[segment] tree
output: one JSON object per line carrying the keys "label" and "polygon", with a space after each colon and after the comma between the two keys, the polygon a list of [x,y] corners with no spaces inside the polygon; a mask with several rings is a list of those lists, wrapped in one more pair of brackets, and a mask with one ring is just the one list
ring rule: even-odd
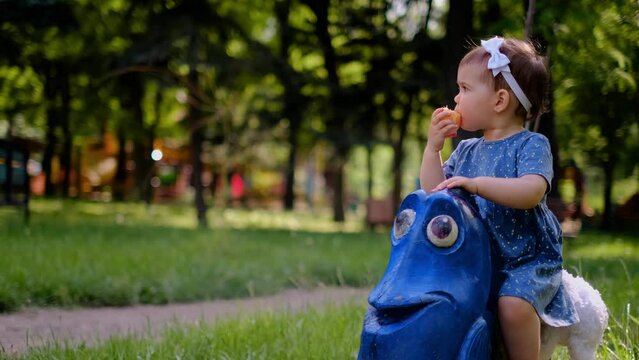
{"label": "tree", "polygon": [[77,40],[70,31],[78,26],[76,19],[69,4],[64,1],[35,1],[31,2],[7,1],[0,3],[0,22],[14,37],[10,39],[4,38],[3,42],[11,49],[21,48],[21,51],[12,53],[14,60],[18,59],[26,62],[40,75],[44,84],[44,98],[46,102],[47,132],[43,166],[46,178],[45,184],[45,191],[47,195],[52,195],[54,191],[51,180],[51,162],[57,149],[58,136],[57,129],[62,131],[62,146],[61,163],[65,170],[64,175],[64,185],[63,194],[67,195],[69,180],[71,145],[71,136],[69,128],[70,89],[69,80],[68,58],[73,56],[75,48],[69,45]]}
{"label": "tree", "polygon": [[[238,131],[225,131],[228,124],[232,130],[234,117],[224,102],[228,94],[247,88],[247,80],[254,83],[263,74],[273,69],[268,65],[273,59],[267,56],[267,66],[259,62],[265,59],[261,57],[248,61],[252,53],[248,50],[264,50],[248,30],[251,26],[238,21],[246,15],[240,12],[240,3],[236,7],[228,6],[229,2],[212,4],[204,0],[179,3],[173,7],[149,5],[145,31],[138,38],[138,46],[131,48],[130,57],[139,61],[128,61],[135,71],[164,73],[178,85],[184,87],[186,92],[186,111],[184,122],[188,130],[191,153],[192,181],[195,191],[194,203],[197,211],[198,225],[207,226],[206,215],[207,207],[204,196],[204,188],[202,179],[204,150],[206,145],[225,141],[231,150],[238,134],[246,133],[246,126],[251,118],[250,113],[240,122]],[[249,140],[243,146],[254,144]],[[137,70],[137,65],[145,65]],[[256,9],[255,14],[262,13]],[[265,55],[258,51],[258,55]]]}
{"label": "tree", "polygon": [[275,66],[275,72],[280,80],[284,88],[282,116],[289,121],[289,125],[288,142],[290,147],[289,151],[288,162],[286,168],[286,187],[283,201],[285,209],[289,210],[293,209],[295,197],[294,191],[295,177],[295,171],[299,140],[298,139],[302,123],[303,109],[307,106],[308,100],[302,93],[303,78],[290,64],[290,52],[293,41],[297,31],[289,20],[292,4],[292,0],[282,0],[276,2],[274,12],[278,22],[279,36],[279,66]]}
{"label": "tree", "polygon": [[624,153],[636,146],[638,139],[630,135],[636,134],[638,118],[637,113],[639,99],[637,92],[637,74],[634,67],[639,58],[639,27],[634,16],[639,12],[637,3],[620,1],[605,4],[593,2],[584,7],[571,8],[561,27],[557,27],[556,38],[556,58],[553,69],[561,80],[557,92],[561,99],[562,116],[559,120],[563,135],[563,145],[566,152],[571,153],[583,151],[588,155],[588,159],[601,168],[604,175],[604,203],[603,228],[612,229],[614,222],[611,196],[614,178],[623,157],[626,162],[626,168],[634,168],[637,164],[637,157],[624,157]]}
{"label": "tree", "polygon": [[345,217],[343,204],[344,200],[344,164],[350,147],[346,142],[338,140],[346,128],[343,114],[336,111],[336,104],[340,102],[342,93],[338,69],[339,65],[329,29],[330,24],[329,20],[330,0],[310,1],[303,0],[303,3],[309,7],[315,16],[315,21],[313,30],[318,42],[323,58],[323,67],[327,74],[328,104],[325,120],[329,138],[334,141],[334,147],[335,151],[329,164],[331,177],[330,181],[333,185],[333,217],[335,221],[344,221]]}

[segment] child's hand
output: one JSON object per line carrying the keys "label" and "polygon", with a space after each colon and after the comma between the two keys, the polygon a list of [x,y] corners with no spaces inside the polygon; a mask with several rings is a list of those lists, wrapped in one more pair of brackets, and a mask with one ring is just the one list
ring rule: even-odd
{"label": "child's hand", "polygon": [[457,188],[462,188],[472,194],[477,194],[478,190],[478,186],[477,182],[475,178],[469,178],[460,176],[456,176],[445,180],[436,186],[432,191],[439,191],[444,189]]}
{"label": "child's hand", "polygon": [[428,133],[428,138],[427,147],[430,151],[437,152],[441,151],[446,137],[454,136],[459,128],[458,124],[451,119],[451,110],[444,107],[435,110],[432,115]]}

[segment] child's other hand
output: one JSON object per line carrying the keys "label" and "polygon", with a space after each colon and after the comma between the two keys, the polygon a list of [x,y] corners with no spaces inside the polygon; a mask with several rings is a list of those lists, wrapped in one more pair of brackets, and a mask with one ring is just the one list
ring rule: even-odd
{"label": "child's other hand", "polygon": [[431,117],[431,121],[428,132],[428,140],[427,147],[430,151],[437,152],[442,150],[444,143],[446,137],[454,136],[456,133],[459,127],[450,117],[451,110],[445,107],[435,109]]}
{"label": "child's other hand", "polygon": [[460,176],[456,176],[445,180],[436,186],[432,191],[439,191],[444,189],[457,188],[462,188],[472,194],[477,194],[478,189],[478,185],[475,178],[469,178]]}

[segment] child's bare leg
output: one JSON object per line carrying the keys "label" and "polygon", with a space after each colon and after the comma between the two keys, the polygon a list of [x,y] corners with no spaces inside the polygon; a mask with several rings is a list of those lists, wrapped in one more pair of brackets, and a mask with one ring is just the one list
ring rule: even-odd
{"label": "child's bare leg", "polygon": [[531,304],[524,300],[516,297],[506,296],[501,296],[498,302],[498,316],[506,351],[510,360],[526,360],[531,359],[538,360],[540,349],[540,321],[538,316]]}

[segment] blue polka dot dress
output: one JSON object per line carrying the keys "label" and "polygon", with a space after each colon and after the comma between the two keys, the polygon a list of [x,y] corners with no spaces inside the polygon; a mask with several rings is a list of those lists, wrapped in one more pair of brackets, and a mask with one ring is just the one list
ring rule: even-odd
{"label": "blue polka dot dress", "polygon": [[[496,277],[498,296],[514,296],[528,301],[536,310],[541,320],[548,325],[556,327],[566,326],[579,321],[572,302],[565,292],[561,282],[562,256],[561,252],[562,242],[561,228],[555,216],[551,213],[546,204],[546,195],[536,208],[522,210],[505,207],[476,196],[476,200],[480,214],[487,226],[495,247],[497,271]],[[462,141],[444,164],[443,168],[446,178],[454,176],[474,177],[483,176],[506,178],[515,178],[530,174],[536,174],[546,178],[549,190],[553,174],[552,165],[552,157],[548,140],[543,135],[527,131],[523,131],[503,139],[489,142],[481,138],[470,139]]]}

